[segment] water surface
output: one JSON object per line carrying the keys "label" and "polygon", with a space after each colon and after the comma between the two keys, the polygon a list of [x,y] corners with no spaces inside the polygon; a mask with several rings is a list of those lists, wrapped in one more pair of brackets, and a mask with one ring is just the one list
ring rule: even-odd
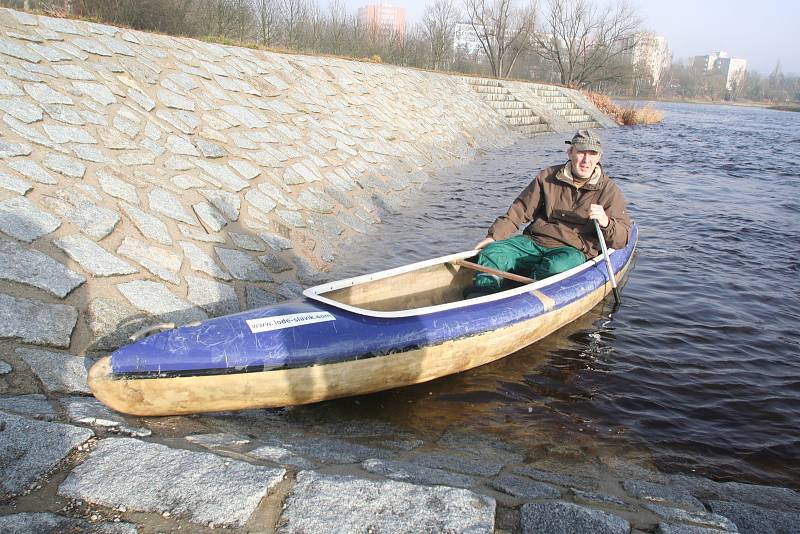
{"label": "water surface", "polygon": [[[636,264],[623,290],[623,308],[609,321],[609,301],[547,339],[495,363],[438,381],[352,400],[345,399],[306,408],[310,415],[334,417],[351,415],[387,418],[423,433],[456,427],[491,434],[526,446],[531,454],[557,443],[573,443],[591,453],[628,449],[645,450],[664,471],[700,474],[714,478],[800,487],[800,202],[797,153],[800,149],[800,114],[742,107],[658,104],[667,116],[662,125],[604,130],[604,167],[622,188],[641,231]],[[403,214],[387,217],[378,234],[353,244],[339,261],[335,276],[359,274],[471,248],[541,167],[566,160],[563,133],[539,137],[483,155],[470,164],[444,170],[428,182]]]}

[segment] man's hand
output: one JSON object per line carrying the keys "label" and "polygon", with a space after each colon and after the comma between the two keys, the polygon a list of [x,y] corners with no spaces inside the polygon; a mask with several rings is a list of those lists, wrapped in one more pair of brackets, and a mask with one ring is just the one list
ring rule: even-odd
{"label": "man's hand", "polygon": [[608,217],[605,212],[603,207],[598,204],[590,204],[589,217],[591,219],[597,220],[601,227],[606,228],[610,222]]}
{"label": "man's hand", "polygon": [[492,237],[486,237],[475,245],[474,249],[479,250],[481,250],[489,244],[495,241],[496,240]]}

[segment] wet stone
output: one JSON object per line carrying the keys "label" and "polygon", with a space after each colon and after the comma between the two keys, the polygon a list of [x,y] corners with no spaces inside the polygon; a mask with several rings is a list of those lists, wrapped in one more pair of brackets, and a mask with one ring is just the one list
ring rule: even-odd
{"label": "wet stone", "polygon": [[697,511],[704,511],[702,503],[690,494],[685,488],[664,485],[638,480],[624,480],[623,486],[627,493],[633,497],[659,503],[673,503]]}
{"label": "wet stone", "polygon": [[597,489],[597,484],[596,480],[589,478],[543,470],[535,467],[526,465],[514,468],[512,472],[523,475],[536,480],[547,482],[561,486],[565,486],[578,488],[586,490]]}
{"label": "wet stone", "polygon": [[498,490],[518,498],[530,499],[553,498],[557,498],[561,496],[561,492],[549,485],[514,475],[508,474],[504,474],[492,481],[492,487]]}
{"label": "wet stone", "polygon": [[790,533],[800,532],[800,513],[796,509],[791,511],[779,511],[753,505],[732,502],[714,501],[707,502],[713,513],[723,516],[733,522],[741,534]]}
{"label": "wet stone", "polygon": [[0,202],[0,230],[10,236],[29,243],[57,229],[61,224],[60,220],[48,213],[41,210],[25,197],[15,197],[4,201]]}
{"label": "wet stone", "polygon": [[90,397],[70,397],[72,398],[62,399],[61,403],[64,407],[71,421],[92,426],[109,428],[122,434],[137,437],[149,437],[152,433],[150,430],[144,427],[135,428],[128,425],[126,420],[118,413],[108,408],[99,401]]}
{"label": "wet stone", "polygon": [[180,221],[192,225],[198,225],[196,219],[185,210],[177,197],[170,193],[160,188],[155,188],[148,194],[150,208],[155,211],[175,220]]}
{"label": "wet stone", "polygon": [[279,523],[278,533],[325,532],[334,524],[340,532],[468,532],[477,534],[494,532],[495,500],[466,490],[442,487],[427,487],[392,481],[375,481],[337,475],[324,475],[309,471],[303,471],[298,474],[296,483],[284,506]]}
{"label": "wet stone", "polygon": [[522,534],[568,534],[580,532],[590,532],[594,534],[628,534],[630,530],[630,523],[621,517],[608,513],[565,502],[547,502],[527,504],[521,507],[520,523]]}
{"label": "wet stone", "polygon": [[217,448],[229,448],[238,447],[250,443],[250,439],[243,435],[228,433],[211,433],[209,434],[199,434],[186,436],[185,439],[191,443],[212,449]]}
{"label": "wet stone", "polygon": [[682,509],[650,504],[645,504],[644,507],[658,515],[660,517],[668,521],[677,521],[691,523],[705,527],[714,528],[730,532],[737,532],[737,526],[727,518],[717,514],[702,512],[688,512]]}
{"label": "wet stone", "polygon": [[411,463],[390,460],[370,459],[362,462],[362,468],[372,473],[378,474],[391,479],[411,482],[419,484],[432,484],[465,488],[474,486],[479,482],[476,478],[466,475],[451,473],[447,471],[419,466]]}
{"label": "wet stone", "polygon": [[43,165],[49,169],[69,177],[78,178],[83,178],[87,167],[79,161],[64,155],[49,153],[43,160]]}
{"label": "wet stone", "polygon": [[145,238],[167,245],[172,245],[172,240],[166,226],[160,219],[133,206],[124,202],[120,202],[121,207],[130,218],[139,231]]}
{"label": "wet stone", "polygon": [[[130,510],[187,516],[190,521],[206,525],[210,523],[239,528],[245,524],[262,499],[284,476],[285,470],[257,466],[211,454],[174,449],[159,444],[147,443],[132,439],[107,439],[101,441],[85,462],[75,468],[57,490],[61,495],[115,508],[123,506]],[[151,475],[155,472],[159,473],[158,478]]]}
{"label": "wet stone", "polygon": [[42,109],[21,99],[6,99],[4,100],[0,100],[0,110],[4,111],[19,120],[25,123],[32,123],[41,120],[43,116]]}
{"label": "wet stone", "polygon": [[249,253],[220,247],[215,247],[215,251],[225,267],[235,279],[241,280],[259,282],[268,282],[274,280]]}
{"label": "wet stone", "polygon": [[95,276],[113,276],[131,274],[138,272],[137,268],[108,252],[95,242],[80,235],[71,235],[56,239],[53,243],[81,266],[85,270]]}
{"label": "wet stone", "polygon": [[208,318],[204,312],[179,298],[161,283],[144,280],[139,280],[116,285],[118,290],[134,306],[167,322],[173,322],[177,324],[183,324],[200,320],[204,320]]}
{"label": "wet stone", "polygon": [[774,509],[785,510],[800,510],[800,492],[786,488],[731,482],[722,483],[703,478],[676,475],[671,478],[672,484],[685,488],[691,492],[695,497],[704,501],[709,500],[733,501],[747,503]]}
{"label": "wet stone", "polygon": [[27,156],[31,154],[32,150],[31,146],[23,143],[9,143],[1,139],[0,140],[0,158],[4,158],[20,156]]}
{"label": "wet stone", "polygon": [[217,278],[229,281],[231,277],[216,264],[212,258],[193,243],[183,241],[179,243],[185,256],[189,260],[191,268],[196,271],[203,272]]}
{"label": "wet stone", "polygon": [[178,273],[182,264],[182,258],[167,250],[149,245],[134,238],[126,237],[120,246],[117,250],[117,254],[125,256],[135,261],[144,267],[153,274],[166,281],[175,284],[180,284],[180,278]]}
{"label": "wet stone", "polygon": [[75,288],[85,282],[85,278],[69,269],[49,256],[36,250],[24,248],[11,241],[0,238],[0,279],[21,283],[44,290],[62,299]]}
{"label": "wet stone", "polygon": [[202,308],[212,316],[222,316],[240,312],[239,302],[234,287],[230,285],[193,276],[186,276],[188,287],[188,299],[193,303]]}
{"label": "wet stone", "polygon": [[66,533],[103,534],[135,534],[139,531],[134,524],[119,522],[101,522],[93,523],[82,519],[69,517],[47,512],[37,513],[18,513],[4,516],[0,516],[0,532],[4,533],[25,532],[40,534],[62,534]]}
{"label": "wet stone", "polygon": [[[691,525],[681,524],[671,524],[661,522],[655,530],[655,534],[722,534],[729,531],[722,531],[715,529]],[[738,532],[735,529],[733,532]]]}
{"label": "wet stone", "polygon": [[0,479],[0,494],[19,494],[28,488],[33,482],[53,469],[73,448],[87,440],[95,434],[91,430],[58,423],[38,421],[0,412],[0,425],[3,429],[3,438],[0,442],[0,463],[3,467],[3,475]]}
{"label": "wet stone", "polygon": [[416,456],[413,460],[414,463],[427,467],[455,471],[463,473],[488,477],[496,475],[503,469],[503,463],[484,462],[478,461],[458,455],[445,453],[426,453]]}
{"label": "wet stone", "polygon": [[375,230],[371,225],[371,224],[358,217],[357,217],[350,213],[346,212],[340,212],[337,216],[341,223],[349,227],[358,233],[367,234],[373,233]]}
{"label": "wet stone", "polygon": [[48,401],[46,396],[41,394],[27,394],[29,395],[9,396],[0,396],[0,412],[8,412],[37,419],[51,421],[55,418],[56,414],[54,409]]}
{"label": "wet stone", "polygon": [[266,460],[284,466],[299,469],[311,469],[315,465],[310,461],[295,454],[291,451],[283,447],[267,445],[260,447],[249,452],[248,455],[257,459]]}
{"label": "wet stone", "polygon": [[2,188],[16,193],[20,195],[24,195],[33,188],[31,183],[16,177],[10,176],[4,173],[0,172],[0,188]]}
{"label": "wet stone", "polygon": [[583,491],[573,487],[571,490],[576,498],[583,500],[605,505],[609,504],[622,507],[627,507],[627,505],[624,501],[613,495],[598,492],[588,491]]}

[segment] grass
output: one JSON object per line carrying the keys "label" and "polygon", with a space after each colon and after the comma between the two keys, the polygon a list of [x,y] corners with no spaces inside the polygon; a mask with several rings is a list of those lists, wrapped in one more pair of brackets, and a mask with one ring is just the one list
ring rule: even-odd
{"label": "grass", "polygon": [[652,108],[649,103],[642,107],[623,107],[616,104],[607,96],[599,93],[586,92],[585,94],[592,103],[602,111],[613,119],[619,124],[624,125],[645,125],[656,124],[662,121],[664,117],[663,112]]}

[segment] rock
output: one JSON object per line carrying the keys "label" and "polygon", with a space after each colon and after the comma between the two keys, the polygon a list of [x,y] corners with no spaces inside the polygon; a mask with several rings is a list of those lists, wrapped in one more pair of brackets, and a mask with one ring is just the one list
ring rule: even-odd
{"label": "rock", "polygon": [[362,462],[362,468],[370,472],[392,479],[422,484],[450,486],[468,488],[476,485],[479,480],[470,476],[452,473],[439,469],[423,467],[410,463],[390,460],[370,459]]}
{"label": "rock", "polygon": [[228,165],[232,167],[242,175],[246,180],[251,180],[257,177],[261,174],[261,171],[255,166],[246,161],[238,160],[228,160]]}
{"label": "rock", "polygon": [[277,205],[275,201],[257,189],[252,189],[246,193],[245,198],[252,206],[265,213],[268,213],[274,209]]}
{"label": "rock", "polygon": [[43,169],[32,160],[26,158],[22,159],[17,159],[10,161],[8,165],[13,169],[36,182],[53,185],[57,184],[57,180],[45,170]]}
{"label": "rock", "polygon": [[71,306],[55,304],[48,304],[34,300],[14,297],[0,293],[0,338],[13,339],[28,343],[65,348],[69,346],[71,334],[77,321],[77,310]]}
{"label": "rock", "polygon": [[127,236],[117,250],[118,254],[125,256],[137,262],[149,271],[163,280],[178,285],[180,282],[179,272],[182,264],[182,258],[165,249],[147,245],[146,243]]}
{"label": "rock", "polygon": [[4,158],[20,156],[27,156],[31,154],[32,150],[32,146],[22,143],[10,143],[0,139],[0,159]]}
{"label": "rock", "polygon": [[192,269],[198,271],[203,272],[217,278],[225,280],[230,280],[231,276],[221,269],[207,253],[203,252],[196,244],[189,242],[183,241],[179,243],[185,255],[189,260]]}
{"label": "rock", "polygon": [[149,436],[153,433],[147,428],[132,428],[128,426],[124,418],[118,413],[113,411],[105,406],[99,401],[93,398],[85,397],[74,397],[61,400],[61,402],[68,414],[70,419],[74,422],[91,425],[97,427],[104,427],[113,429],[122,434],[138,437],[145,437]]}
{"label": "rock", "polygon": [[94,435],[91,430],[58,423],[36,421],[26,418],[0,412],[0,466],[2,466],[2,477],[0,477],[0,493],[19,494],[26,490],[35,480],[49,472],[76,446],[84,442]]}
{"label": "rock", "polygon": [[0,360],[0,375],[3,375],[11,373],[13,369],[12,368],[8,363],[2,360]]}
{"label": "rock", "polygon": [[100,185],[104,192],[113,197],[123,200],[132,204],[139,204],[139,199],[135,187],[129,183],[113,175],[103,171],[96,172]]}
{"label": "rock", "polygon": [[93,358],[75,356],[70,354],[30,348],[17,348],[15,352],[32,370],[41,381],[49,392],[62,393],[91,393],[87,383],[87,373],[89,368],[94,362]]}
{"label": "rock", "polygon": [[571,490],[577,499],[588,501],[604,505],[610,504],[621,507],[628,507],[626,502],[613,495],[597,492],[592,492],[582,491],[573,487]]}
{"label": "rock", "polygon": [[730,520],[735,524],[740,534],[786,534],[800,532],[800,512],[796,509],[792,511],[779,511],[748,504],[718,501],[708,501],[711,511],[715,514],[721,515]]}
{"label": "rock", "polygon": [[417,486],[401,482],[364,480],[351,477],[335,475],[324,475],[309,471],[303,471],[298,474],[296,483],[284,506],[279,522],[278,533],[327,532],[334,524],[338,532],[390,532],[394,533],[449,532],[494,533],[495,500],[461,489]]}
{"label": "rock", "polygon": [[145,238],[156,241],[162,244],[171,245],[172,241],[168,230],[166,226],[160,219],[133,206],[124,202],[120,202],[120,206],[130,218],[139,231]]}
{"label": "rock", "polygon": [[701,500],[715,500],[741,502],[773,509],[789,511],[800,510],[800,492],[787,488],[732,482],[719,483],[705,478],[677,475],[670,478],[673,484],[688,490],[696,497]]}
{"label": "rock", "polygon": [[235,232],[228,232],[228,234],[231,238],[236,246],[242,249],[250,251],[263,252],[267,249],[263,241],[256,236],[247,234],[243,234]]}
{"label": "rock", "polygon": [[[654,534],[721,534],[729,531],[719,531],[721,530],[690,525],[680,524],[671,524],[660,522]],[[734,530],[733,532],[738,532]]]}
{"label": "rock", "polygon": [[162,284],[156,282],[144,280],[137,280],[117,285],[117,288],[128,301],[139,309],[156,316],[166,322],[173,322],[177,324],[183,324],[192,322],[206,320],[208,316],[204,312],[179,298]]}
{"label": "rock", "polygon": [[534,503],[522,505],[520,518],[521,532],[525,534],[568,534],[588,532],[595,534],[628,534],[630,530],[630,525],[627,520],[615,515],[566,502],[556,501],[557,502]]}
{"label": "rock", "polygon": [[27,532],[41,534],[59,534],[70,533],[97,534],[137,534],[138,530],[134,524],[119,522],[104,522],[94,523],[81,519],[69,517],[47,512],[39,513],[18,513],[4,516],[0,516],[0,533],[18,533]]}
{"label": "rock", "polygon": [[[197,158],[191,158],[192,163],[204,170],[208,174],[228,188],[237,192],[249,186],[248,182],[242,179],[230,169],[227,165],[219,163],[215,163],[205,160]],[[209,198],[212,202],[214,201]],[[224,213],[226,212],[221,209]]]}
{"label": "rock", "polygon": [[127,262],[115,256],[90,239],[79,235],[72,235],[56,239],[53,243],[81,266],[85,270],[95,276],[113,276],[137,273],[138,269]]}
{"label": "rock", "polygon": [[644,507],[661,517],[669,521],[678,521],[695,524],[702,527],[713,528],[730,532],[737,532],[737,526],[727,518],[717,514],[713,514],[705,512],[688,512],[682,509],[652,504],[645,504]]}
{"label": "rock", "polygon": [[561,492],[551,486],[543,483],[531,481],[530,479],[509,474],[504,474],[493,480],[491,484],[493,488],[518,498],[530,499],[553,498],[557,498],[561,496]]}
{"label": "rock", "polygon": [[155,188],[148,194],[150,208],[154,211],[162,214],[172,219],[192,225],[198,225],[197,220],[184,209],[179,199],[170,193],[160,188]]}
{"label": "rock", "polygon": [[201,220],[204,225],[216,232],[222,229],[228,222],[222,214],[217,209],[207,202],[200,202],[193,205],[192,207],[195,213]]}
{"label": "rock", "polygon": [[73,105],[73,100],[69,97],[52,89],[44,83],[31,83],[23,85],[25,92],[33,99],[42,104],[64,104]]}
{"label": "rock", "polygon": [[220,158],[228,155],[227,151],[219,145],[201,138],[196,138],[195,144],[205,158]]}
{"label": "rock", "polygon": [[86,308],[88,327],[94,338],[91,347],[96,350],[114,350],[125,344],[129,343],[129,336],[146,326],[157,324],[158,320],[126,306],[116,300],[112,301],[104,298],[94,298]]}
{"label": "rock", "polygon": [[205,525],[209,523],[233,527],[242,527],[270,489],[280,482],[285,474],[284,470],[256,466],[207,453],[190,452],[128,438],[102,440],[86,460],[72,471],[58,489],[59,495],[83,500],[92,503],[116,508],[123,506],[129,510],[175,515],[185,515],[190,521]]}
{"label": "rock", "polygon": [[225,267],[235,279],[248,281],[261,282],[268,282],[273,281],[272,276],[265,272],[258,262],[249,254],[245,252],[219,247],[215,247],[215,251]]}
{"label": "rock", "polygon": [[10,412],[29,417],[51,421],[55,418],[55,411],[49,402],[46,396],[41,394],[27,394],[29,395],[9,396],[0,396],[0,411]]}
{"label": "rock", "polygon": [[293,248],[292,241],[284,237],[274,234],[266,232],[262,232],[257,235],[270,246],[273,250],[280,251],[289,250]]}
{"label": "rock", "polygon": [[305,458],[298,456],[288,449],[283,447],[269,445],[260,447],[249,452],[248,455],[261,460],[266,460],[280,465],[286,467],[290,467],[298,469],[309,469],[313,467],[313,463]]}
{"label": "rock", "polygon": [[298,202],[307,209],[320,213],[333,213],[336,203],[329,197],[320,191],[310,188],[301,192],[298,198]]}
{"label": "rock", "polygon": [[268,253],[268,254],[257,257],[272,273],[278,273],[293,269],[292,266],[286,261],[281,258],[277,255],[273,253]]}
{"label": "rock", "polygon": [[[41,120],[43,116],[42,109],[35,105],[31,104],[20,98],[4,99],[0,100],[0,110],[4,111],[22,122],[29,124]],[[2,89],[0,89],[0,94],[2,94]]]}
{"label": "rock", "polygon": [[252,309],[270,306],[278,302],[278,300],[275,294],[259,288],[251,286],[247,286],[246,290],[247,304],[247,310]]}
{"label": "rock", "polygon": [[72,142],[77,143],[96,144],[97,140],[89,134],[86,130],[78,128],[64,126],[53,124],[44,124],[43,128],[52,141],[59,144]]}
{"label": "rock", "polygon": [[58,214],[65,219],[79,227],[82,232],[96,240],[100,240],[106,237],[113,231],[120,219],[119,214],[113,210],[95,205],[82,193],[73,188],[68,188],[57,191],[54,196],[43,199],[45,206]]}
{"label": "rock", "polygon": [[43,165],[49,169],[69,177],[76,178],[83,178],[87,167],[82,163],[72,158],[57,154],[49,153],[43,160]]}
{"label": "rock", "polygon": [[185,138],[175,135],[170,135],[167,137],[166,148],[174,154],[194,156],[199,156],[200,154],[194,145]]}
{"label": "rock", "polygon": [[231,222],[238,220],[241,206],[239,195],[223,191],[205,189],[200,191],[206,198],[210,202]]}
{"label": "rock", "polygon": [[0,231],[12,237],[29,243],[44,235],[54,231],[61,225],[61,221],[52,215],[41,210],[25,197],[14,197],[0,202]]}
{"label": "rock", "polygon": [[561,486],[578,488],[586,490],[597,489],[597,481],[590,478],[561,473],[557,473],[540,469],[529,465],[516,467],[512,470],[514,473],[523,475],[536,480],[547,482]]}
{"label": "rock", "polygon": [[188,299],[196,305],[202,308],[212,316],[222,316],[240,312],[239,302],[234,287],[230,285],[193,276],[186,276],[188,287]]}
{"label": "rock", "polygon": [[236,447],[250,443],[250,439],[242,435],[227,433],[213,433],[211,434],[204,434],[188,435],[185,439],[191,443],[199,445],[208,448],[214,448],[225,447],[227,448]]}
{"label": "rock", "polygon": [[657,503],[672,503],[697,511],[704,511],[705,509],[700,501],[695,498],[684,488],[664,485],[638,480],[624,480],[623,485],[624,489],[633,497]]}
{"label": "rock", "polygon": [[64,298],[75,288],[85,282],[85,278],[67,268],[62,264],[43,253],[36,250],[23,248],[12,241],[0,238],[0,279],[21,283],[44,290],[60,298]]}

